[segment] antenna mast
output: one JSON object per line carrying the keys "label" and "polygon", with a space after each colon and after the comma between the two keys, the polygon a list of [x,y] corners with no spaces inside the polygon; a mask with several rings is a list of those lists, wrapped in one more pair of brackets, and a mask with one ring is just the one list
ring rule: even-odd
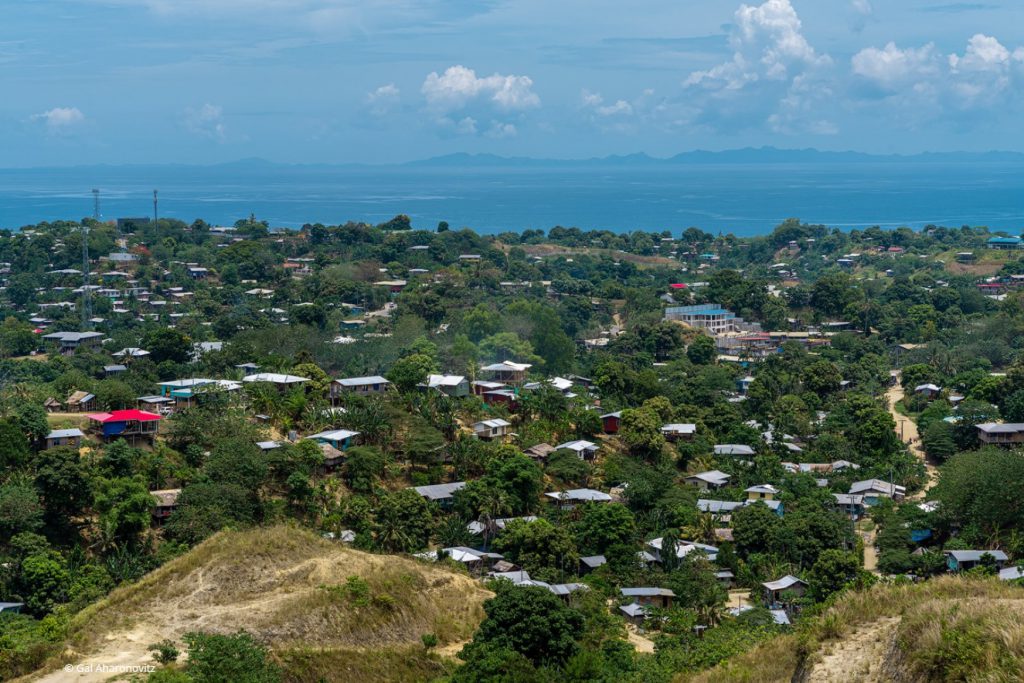
{"label": "antenna mast", "polygon": [[154,224],[158,221],[158,190],[154,189],[153,192],[153,216]]}

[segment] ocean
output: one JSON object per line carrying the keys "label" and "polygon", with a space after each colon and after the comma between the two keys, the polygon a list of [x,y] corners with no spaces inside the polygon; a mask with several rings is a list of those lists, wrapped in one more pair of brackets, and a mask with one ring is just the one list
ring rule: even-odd
{"label": "ocean", "polygon": [[54,169],[0,170],[0,227],[13,229],[39,222],[92,216],[92,188],[100,188],[102,218],[152,215],[152,189],[159,189],[159,216],[228,226],[251,213],[277,227],[299,227],[305,223],[382,222],[400,213],[409,214],[415,228],[434,229],[439,221],[447,221],[453,229],[468,227],[485,234],[562,226],[625,232],[635,230],[679,232],[692,225],[712,233],[729,232],[743,236],[767,233],[789,216],[838,228],[951,226],[972,225],[1019,233],[1024,226],[1024,164],[1011,162],[929,162],[629,165],[481,166],[419,165],[376,167],[287,166],[258,162],[218,166],[90,167]]}

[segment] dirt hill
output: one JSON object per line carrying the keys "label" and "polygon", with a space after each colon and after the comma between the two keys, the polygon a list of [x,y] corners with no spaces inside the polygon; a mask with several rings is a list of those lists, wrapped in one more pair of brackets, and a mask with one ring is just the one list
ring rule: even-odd
{"label": "dirt hill", "polygon": [[1024,589],[993,580],[945,577],[917,585],[877,586],[868,591],[846,595],[821,615],[805,623],[796,633],[774,639],[709,671],[691,676],[679,676],[678,683],[722,683],[740,681],[763,683],[929,683],[933,681],[974,681],[990,683],[1024,680]]}
{"label": "dirt hill", "polygon": [[64,673],[64,664],[152,664],[147,645],[166,639],[178,642],[186,631],[202,631],[229,634],[244,628],[269,646],[292,680],[321,680],[400,681],[428,678],[448,670],[451,661],[424,652],[421,635],[436,634],[441,652],[457,652],[460,643],[470,638],[483,616],[482,602],[491,594],[470,577],[403,557],[376,555],[357,551],[297,528],[283,526],[238,532],[222,532],[128,587],[123,588],[74,617],[67,649],[49,675],[36,675],[31,681],[105,680],[110,674]]}

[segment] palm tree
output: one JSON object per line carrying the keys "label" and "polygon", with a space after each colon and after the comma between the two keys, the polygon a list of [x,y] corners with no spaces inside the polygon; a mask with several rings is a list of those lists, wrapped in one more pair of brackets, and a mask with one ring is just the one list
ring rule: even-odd
{"label": "palm tree", "polygon": [[507,492],[496,488],[490,488],[487,496],[485,496],[480,506],[478,521],[484,525],[484,547],[487,548],[491,539],[493,521],[504,515],[510,514],[512,510],[511,499]]}
{"label": "palm tree", "polygon": [[685,531],[690,540],[702,543],[711,544],[715,543],[717,539],[716,533],[717,525],[715,518],[711,513],[700,513],[695,523],[686,527]]}

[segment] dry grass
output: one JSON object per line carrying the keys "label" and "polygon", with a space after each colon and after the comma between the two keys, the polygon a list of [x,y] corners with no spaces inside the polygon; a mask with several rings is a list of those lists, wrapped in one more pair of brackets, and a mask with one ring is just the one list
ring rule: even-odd
{"label": "dry grass", "polygon": [[[434,633],[441,646],[469,639],[484,616],[482,604],[491,594],[470,577],[408,558],[364,553],[324,539],[297,527],[279,526],[238,532],[223,531],[130,586],[118,589],[105,599],[77,614],[70,625],[69,650],[50,665],[89,658],[137,656],[136,663],[146,659],[145,646],[163,639],[178,641],[190,630],[230,634],[244,628],[280,654],[302,648],[307,653],[318,651],[398,649],[420,646],[422,634]],[[358,596],[345,588],[350,577],[362,588]]]}
{"label": "dry grass", "polygon": [[965,680],[994,683],[1024,680],[1024,600],[988,599],[972,599],[945,601],[933,600],[916,607],[903,617],[897,633],[897,643],[903,655],[901,664],[906,680]]}
{"label": "dry grass", "polygon": [[455,662],[426,652],[423,647],[410,646],[397,648],[379,648],[372,651],[339,649],[327,650],[303,648],[275,653],[275,659],[284,671],[284,679],[289,683],[319,683],[323,681],[358,681],[362,683],[410,683],[431,680],[451,674],[458,666]]}
{"label": "dry grass", "polygon": [[[936,680],[967,680],[994,683],[1024,680],[1024,589],[992,579],[970,579],[942,577],[917,585],[878,585],[866,591],[848,594],[817,617],[805,621],[794,634],[775,638],[706,672],[677,678],[678,683],[724,683],[731,680],[765,683],[829,680],[838,666],[844,666],[849,680],[899,680],[913,683]],[[866,659],[876,658],[881,651],[887,652],[887,667],[873,667]]]}

